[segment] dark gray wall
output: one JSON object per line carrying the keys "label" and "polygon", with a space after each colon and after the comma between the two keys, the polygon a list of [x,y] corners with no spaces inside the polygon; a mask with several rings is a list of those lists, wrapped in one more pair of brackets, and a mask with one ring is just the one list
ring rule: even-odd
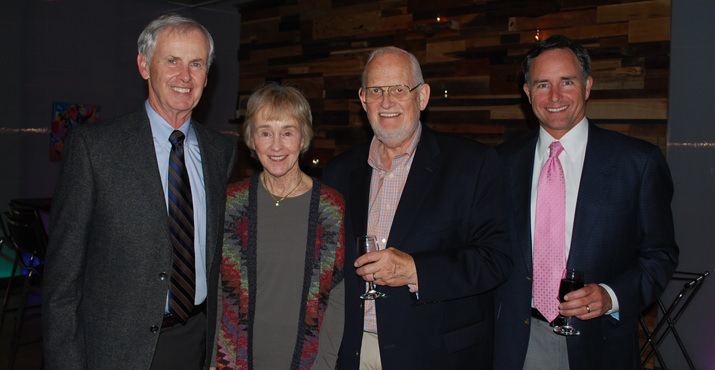
{"label": "dark gray wall", "polygon": [[[672,0],[671,60],[669,113],[668,160],[673,175],[675,190],[673,205],[677,241],[681,249],[679,270],[701,273],[715,268],[715,168],[715,80],[712,63],[715,59],[715,0]],[[682,316],[676,327],[693,361],[696,370],[715,370],[715,275],[705,279],[702,288]],[[663,345],[665,364],[672,369],[689,369],[687,364],[671,334]],[[682,282],[671,282],[664,301],[669,303],[683,286]]]}
{"label": "dark gray wall", "polygon": [[[12,132],[23,127],[22,114],[22,95],[24,48],[23,40],[25,19],[24,14],[25,3],[21,1],[13,1],[3,7],[4,11],[0,12],[0,49],[6,50],[6,58],[0,58],[0,70],[5,71],[5,79],[8,84],[7,89],[0,89],[0,112],[4,112],[0,117],[0,205],[7,205],[7,200],[19,194],[19,178],[22,166],[19,153],[21,136]],[[49,135],[46,140],[49,144]],[[49,124],[49,115],[47,123]]]}
{"label": "dark gray wall", "polygon": [[105,0],[101,1],[69,0],[48,1],[36,0],[23,0],[4,3],[0,18],[0,45],[6,53],[0,62],[7,84],[0,93],[0,106],[4,113],[0,119],[0,180],[0,205],[6,204],[11,198],[51,197],[59,170],[59,163],[49,161],[50,126],[52,115],[53,102],[92,104],[100,105],[102,119],[114,117],[139,107],[147,97],[147,86],[139,74],[136,62],[136,40],[143,27],[152,19],[165,12],[177,11],[195,18],[209,30],[214,38],[216,49],[216,60],[210,71],[208,86],[194,116],[205,124],[223,131],[235,132],[236,127],[228,121],[235,118],[238,78],[237,52],[239,44],[240,16],[233,4],[243,0],[225,1],[210,6],[192,9],[151,0]]}

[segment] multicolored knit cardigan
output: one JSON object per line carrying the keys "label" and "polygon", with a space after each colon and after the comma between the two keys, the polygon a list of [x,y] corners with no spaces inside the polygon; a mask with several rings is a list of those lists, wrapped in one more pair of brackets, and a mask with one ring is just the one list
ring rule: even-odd
{"label": "multicolored knit cardigan", "polygon": [[[253,369],[253,327],[256,295],[257,199],[258,174],[249,179],[230,186],[227,191],[227,199],[222,261],[223,313],[218,335],[218,369]],[[314,179],[310,203],[308,239],[306,247],[306,261],[300,317],[306,318],[299,324],[299,330],[292,362],[291,369],[310,369],[317,355],[319,334],[331,291],[343,279],[344,247],[344,200],[338,192]]]}

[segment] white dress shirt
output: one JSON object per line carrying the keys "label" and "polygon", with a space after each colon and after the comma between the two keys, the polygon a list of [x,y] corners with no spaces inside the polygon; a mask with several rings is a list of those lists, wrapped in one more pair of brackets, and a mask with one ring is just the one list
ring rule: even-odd
{"label": "white dress shirt", "polygon": [[[531,221],[531,237],[533,250],[536,204],[538,183],[542,169],[549,157],[549,147],[552,142],[559,141],[564,149],[558,157],[563,169],[565,180],[565,250],[567,260],[570,251],[576,206],[588,139],[588,121],[585,117],[558,140],[554,139],[543,127],[539,127],[539,136],[535,151],[531,191],[531,205],[530,209]],[[611,288],[604,284],[598,284],[606,289],[611,298],[613,306],[608,313],[617,318],[618,306],[617,298]]]}

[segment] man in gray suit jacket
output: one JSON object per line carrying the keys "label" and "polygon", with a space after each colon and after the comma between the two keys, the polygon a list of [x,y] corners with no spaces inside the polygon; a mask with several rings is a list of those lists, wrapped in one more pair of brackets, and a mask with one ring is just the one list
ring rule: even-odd
{"label": "man in gray suit jacket", "polygon": [[[140,73],[148,83],[149,95],[147,102],[136,112],[105,122],[81,126],[73,130],[64,149],[62,169],[52,205],[50,244],[47,254],[43,319],[45,362],[47,369],[201,369],[209,363],[208,351],[213,347],[217,301],[206,297],[216,297],[225,200],[225,191],[235,159],[235,146],[230,139],[191,120],[191,113],[201,97],[213,55],[213,40],[204,27],[189,18],[174,14],[162,16],[151,22],[140,35],[137,61]],[[194,302],[179,314],[169,302],[170,281],[175,279],[172,270],[173,252],[168,201],[169,154],[173,147],[168,136],[184,135],[183,150],[193,207],[193,242],[195,273],[192,279]]]}

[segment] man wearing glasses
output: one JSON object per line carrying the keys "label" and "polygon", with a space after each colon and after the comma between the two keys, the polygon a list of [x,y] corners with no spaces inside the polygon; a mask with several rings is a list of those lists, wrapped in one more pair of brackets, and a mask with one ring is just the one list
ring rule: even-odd
{"label": "man wearing glasses", "polygon": [[[346,152],[329,163],[325,168],[323,180],[343,193],[347,204],[345,225],[346,245],[346,324],[338,364],[340,369],[463,369],[475,366],[490,368],[493,348],[493,300],[491,291],[505,280],[511,268],[510,250],[501,182],[495,152],[488,147],[466,139],[435,132],[420,123],[420,112],[426,108],[430,95],[430,86],[424,82],[418,61],[411,53],[394,47],[375,49],[366,63],[359,95],[374,133],[372,142]],[[356,258],[355,237],[367,234],[376,236],[381,250]],[[360,296],[371,280],[386,297],[373,300],[361,300]]]}

